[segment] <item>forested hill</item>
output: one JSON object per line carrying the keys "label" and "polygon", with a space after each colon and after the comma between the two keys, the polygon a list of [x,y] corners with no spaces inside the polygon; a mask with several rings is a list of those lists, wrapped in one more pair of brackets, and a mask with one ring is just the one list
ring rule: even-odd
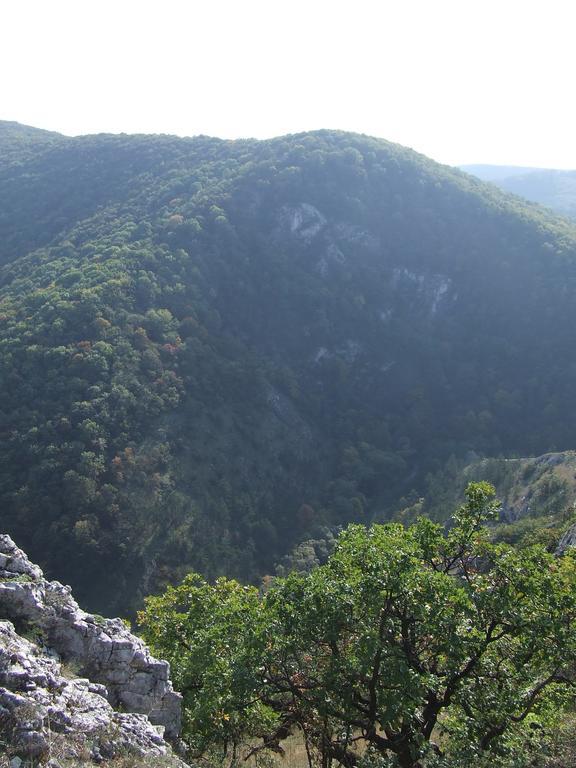
{"label": "forested hill", "polygon": [[576,430],[576,303],[576,230],[565,222],[399,146],[363,136],[325,130],[266,141],[111,135],[65,138],[12,124],[0,124],[0,525],[50,573],[70,582],[85,605],[103,611],[127,610],[146,592],[192,567],[211,577],[222,572],[247,580],[259,579],[297,542],[351,520],[380,519],[421,491],[426,474],[439,470],[450,456],[573,449]]}

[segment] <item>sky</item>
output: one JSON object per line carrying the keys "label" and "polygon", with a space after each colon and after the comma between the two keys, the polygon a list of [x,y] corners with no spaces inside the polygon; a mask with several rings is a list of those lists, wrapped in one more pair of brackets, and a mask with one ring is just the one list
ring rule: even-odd
{"label": "sky", "polygon": [[99,132],[156,133],[264,138],[325,127],[360,132],[403,144],[446,164],[487,163],[576,169],[576,101],[574,97],[576,2],[569,0],[289,0],[1,0],[0,15],[0,118],[74,135]]}

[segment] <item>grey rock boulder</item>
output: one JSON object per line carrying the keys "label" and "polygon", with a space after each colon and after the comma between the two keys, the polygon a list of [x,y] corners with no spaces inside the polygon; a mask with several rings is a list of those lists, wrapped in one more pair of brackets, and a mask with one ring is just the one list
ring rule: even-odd
{"label": "grey rock boulder", "polygon": [[[154,658],[141,640],[132,634],[122,620],[99,617],[83,611],[73,598],[70,588],[55,581],[46,580],[40,568],[32,563],[8,535],[0,535],[0,620],[5,620],[0,634],[3,652],[0,671],[0,726],[4,716],[20,725],[12,727],[12,737],[26,755],[42,754],[45,749],[45,723],[52,720],[61,728],[71,727],[81,733],[113,724],[118,729],[120,742],[130,731],[134,736],[134,744],[145,743],[161,749],[164,742],[161,733],[170,741],[177,741],[181,724],[181,696],[171,688],[169,663]],[[60,663],[75,674],[76,681],[64,684],[65,677],[55,668]],[[30,703],[32,715],[29,722],[12,716],[15,711],[23,712]],[[69,712],[68,701],[74,701],[75,720],[68,725]],[[18,632],[34,639],[33,647],[22,638],[18,647]],[[14,663],[10,662],[9,647],[14,648]]]}
{"label": "grey rock boulder", "polygon": [[10,765],[17,766],[19,761],[47,761],[57,754],[58,758],[91,760],[99,760],[104,754],[111,758],[131,754],[137,756],[158,757],[171,755],[171,751],[158,729],[142,714],[116,712],[107,701],[105,687],[81,678],[66,678],[60,663],[34,643],[18,635],[10,621],[0,621],[0,738],[11,754]]}

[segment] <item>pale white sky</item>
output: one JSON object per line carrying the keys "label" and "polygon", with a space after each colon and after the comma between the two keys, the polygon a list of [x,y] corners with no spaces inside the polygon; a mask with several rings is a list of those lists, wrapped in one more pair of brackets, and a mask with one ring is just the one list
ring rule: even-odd
{"label": "pale white sky", "polygon": [[69,134],[108,132],[174,133],[181,135],[207,134],[223,137],[267,137],[325,127],[363,132],[407,145],[443,163],[497,163],[576,169],[576,1],[568,0],[269,0],[0,0],[0,117]]}

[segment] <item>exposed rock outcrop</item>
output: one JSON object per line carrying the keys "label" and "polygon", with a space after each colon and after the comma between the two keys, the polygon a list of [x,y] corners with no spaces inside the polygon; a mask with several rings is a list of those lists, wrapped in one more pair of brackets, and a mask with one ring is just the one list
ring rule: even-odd
{"label": "exposed rock outcrop", "polygon": [[286,206],[280,212],[280,222],[289,229],[290,233],[296,238],[309,244],[317,234],[323,230],[327,222],[325,216],[312,205],[308,203],[303,202],[295,206]]}
{"label": "exposed rock outcrop", "polygon": [[556,554],[560,556],[564,555],[569,548],[576,547],[576,523],[570,527],[562,537],[559,542],[556,552]]}
{"label": "exposed rock outcrop", "polygon": [[[152,657],[143,642],[132,634],[120,619],[106,619],[89,614],[79,608],[68,587],[45,579],[40,568],[32,563],[7,535],[0,535],[0,621],[0,660],[0,737],[25,757],[37,758],[46,754],[49,734],[69,735],[68,742],[89,752],[94,759],[106,758],[130,749],[139,755],[165,755],[170,751],[162,735],[175,740],[180,730],[181,697],[173,691],[169,678],[169,665]],[[62,670],[62,664],[75,674],[77,679],[67,679]],[[20,637],[24,632],[31,640]]]}
{"label": "exposed rock outcrop", "polygon": [[105,687],[81,678],[69,679],[64,676],[61,665],[35,644],[18,635],[10,621],[0,621],[0,730],[8,751],[27,759],[47,759],[54,756],[99,761],[121,755],[160,756],[169,754],[169,748],[159,732],[144,715],[115,712],[107,700]]}

